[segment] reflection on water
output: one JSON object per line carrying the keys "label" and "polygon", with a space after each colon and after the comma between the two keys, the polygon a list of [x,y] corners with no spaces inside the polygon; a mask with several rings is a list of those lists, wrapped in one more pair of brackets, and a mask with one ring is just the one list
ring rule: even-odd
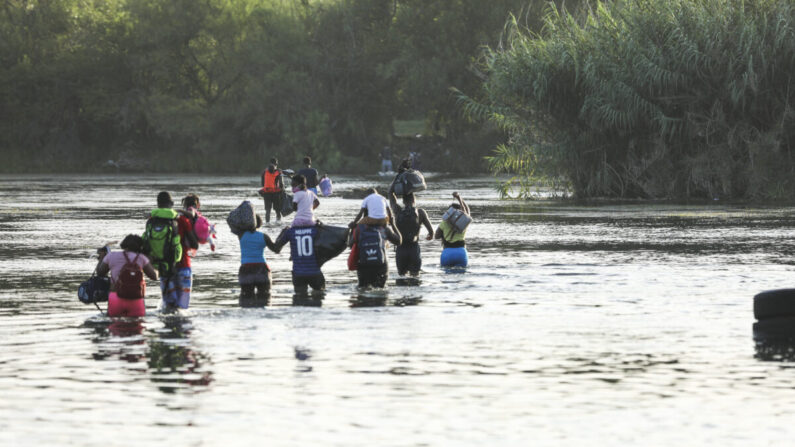
{"label": "reflection on water", "polygon": [[[227,213],[246,198],[262,211],[255,178],[183,176],[5,177],[0,189],[0,445],[58,445],[157,444],[176,435],[184,445],[254,445],[267,438],[269,444],[348,446],[366,441],[379,445],[554,445],[775,445],[795,434],[789,419],[795,408],[793,343],[755,329],[751,336],[752,297],[758,292],[792,285],[795,208],[722,204],[498,202],[492,177],[426,175],[428,187],[417,199],[435,225],[449,204],[452,191],[461,191],[475,218],[467,233],[470,264],[465,271],[441,269],[439,241],[422,241],[423,273],[417,278],[399,278],[390,259],[390,280],[384,290],[358,290],[356,274],[346,269],[346,253],[323,266],[327,290],[320,296],[294,296],[289,252],[265,254],[274,276],[268,300],[239,300],[239,242],[223,223]],[[190,310],[168,316],[156,311],[157,298],[150,293],[146,318],[114,321],[77,302],[75,290],[95,266],[90,256],[99,244],[143,231],[145,215],[159,190],[170,190],[175,197],[194,191],[202,198],[203,214],[219,226],[217,251],[200,250],[193,261],[194,283]],[[361,200],[321,197],[318,218],[342,226],[359,210]],[[335,177],[337,191],[383,184],[386,180],[376,177]],[[284,225],[272,223],[262,229],[274,239]],[[134,430],[135,438],[128,442],[116,436],[122,430]]]}
{"label": "reflection on water", "polygon": [[760,360],[766,361],[783,362],[795,362],[795,317],[785,317],[765,320],[754,323],[753,328],[753,334],[755,345],[755,357]]}
{"label": "reflection on water", "polygon": [[239,298],[239,304],[241,308],[248,308],[265,307],[269,305],[271,299],[270,295],[264,296],[242,296],[242,294]]}
{"label": "reflection on water", "polygon": [[323,304],[323,300],[325,296],[324,292],[320,291],[316,291],[306,294],[294,294],[292,298],[292,305],[300,307],[321,307]]}
{"label": "reflection on water", "polygon": [[192,321],[188,318],[177,316],[169,316],[162,319],[163,327],[154,329],[147,338],[149,346],[147,362],[151,376],[151,380],[158,385],[158,389],[165,393],[174,393],[186,386],[201,387],[209,385],[212,380],[212,374],[209,369],[210,361],[207,356],[192,348],[190,337],[192,330]]}
{"label": "reflection on water", "polygon": [[209,358],[191,347],[190,336],[192,329],[192,324],[189,318],[170,314],[154,322],[136,318],[105,318],[88,320],[84,326],[92,328],[95,334],[91,341],[98,346],[93,358],[99,362],[114,358],[130,363],[146,362],[147,369],[138,371],[148,375],[153,383],[156,383],[159,390],[165,393],[174,393],[185,387],[201,387],[209,385],[212,380]]}

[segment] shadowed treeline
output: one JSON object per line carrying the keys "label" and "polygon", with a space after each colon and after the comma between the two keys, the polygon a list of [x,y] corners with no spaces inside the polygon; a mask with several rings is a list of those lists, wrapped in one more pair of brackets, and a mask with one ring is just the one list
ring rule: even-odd
{"label": "shadowed treeline", "polygon": [[489,50],[483,67],[487,75],[484,98],[465,91],[460,97],[471,117],[484,118],[509,132],[509,143],[500,147],[491,160],[493,170],[517,173],[513,182],[524,196],[531,194],[535,181],[544,180],[581,197],[709,198],[788,199],[795,197],[795,108],[795,7],[790,0],[743,1],[739,0],[622,0],[593,6],[586,15],[550,10],[541,36],[516,25],[510,26],[503,46]]}
{"label": "shadowed treeline", "polygon": [[[278,156],[288,164],[309,153],[320,167],[338,171],[372,171],[378,164],[377,154],[385,143],[397,147],[396,155],[411,145],[424,150],[423,157],[433,169],[457,170],[480,161],[502,137],[502,132],[466,122],[449,90],[452,85],[467,92],[479,92],[481,79],[473,64],[483,45],[496,45],[510,13],[522,14],[531,28],[536,26],[545,1],[511,0],[434,0],[5,0],[0,8],[0,146],[4,157],[3,172],[94,171],[112,160],[123,169],[155,171],[257,172],[269,156]],[[413,130],[429,137],[418,141],[393,136],[395,121],[416,123]]]}

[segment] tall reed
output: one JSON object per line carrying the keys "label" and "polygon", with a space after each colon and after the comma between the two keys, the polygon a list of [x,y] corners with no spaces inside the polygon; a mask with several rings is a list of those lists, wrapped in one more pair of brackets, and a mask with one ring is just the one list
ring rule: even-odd
{"label": "tall reed", "polygon": [[788,0],[620,0],[610,3],[600,3],[580,16],[550,6],[542,33],[533,35],[514,21],[507,24],[502,46],[486,50],[483,60],[485,98],[459,97],[469,116],[490,120],[510,133],[510,141],[488,158],[494,171],[515,172],[520,195],[529,195],[534,179],[558,179],[580,197],[715,198],[795,198],[793,151],[795,147],[795,8]]}

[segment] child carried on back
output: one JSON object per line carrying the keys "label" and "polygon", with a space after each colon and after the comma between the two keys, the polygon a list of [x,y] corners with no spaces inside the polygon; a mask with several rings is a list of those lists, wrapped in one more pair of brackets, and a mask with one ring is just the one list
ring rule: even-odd
{"label": "child carried on back", "polygon": [[291,179],[291,184],[293,192],[293,209],[296,214],[294,218],[292,226],[297,227],[313,226],[317,223],[314,214],[314,209],[318,207],[320,203],[317,197],[313,191],[307,188],[305,176],[301,175],[296,175]]}
{"label": "child carried on back", "polygon": [[391,220],[391,211],[387,205],[387,201],[385,197],[381,196],[375,188],[371,188],[362,203],[360,211],[354,219],[348,226],[352,229],[361,224],[375,226],[386,226]]}

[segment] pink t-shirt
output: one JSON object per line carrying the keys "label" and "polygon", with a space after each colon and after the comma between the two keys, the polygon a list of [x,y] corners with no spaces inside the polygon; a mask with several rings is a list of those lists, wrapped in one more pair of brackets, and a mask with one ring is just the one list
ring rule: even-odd
{"label": "pink t-shirt", "polygon": [[108,265],[110,272],[112,284],[116,282],[123,266],[127,263],[124,255],[126,254],[130,261],[134,261],[136,254],[138,257],[136,262],[141,268],[150,263],[149,259],[144,255],[133,252],[119,251],[114,251],[104,256],[102,263]]}
{"label": "pink t-shirt", "polygon": [[297,203],[297,209],[294,218],[294,223],[299,223],[305,225],[312,225],[315,221],[313,209],[314,202],[317,197],[311,190],[300,190],[295,192],[293,198],[293,203]]}

